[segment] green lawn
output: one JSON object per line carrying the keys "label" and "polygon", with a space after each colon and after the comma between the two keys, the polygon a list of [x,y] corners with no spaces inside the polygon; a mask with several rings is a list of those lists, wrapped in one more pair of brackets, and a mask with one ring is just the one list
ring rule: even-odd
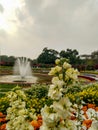
{"label": "green lawn", "polygon": [[0,97],[2,97],[5,93],[9,91],[13,88],[16,87],[16,84],[0,84]]}

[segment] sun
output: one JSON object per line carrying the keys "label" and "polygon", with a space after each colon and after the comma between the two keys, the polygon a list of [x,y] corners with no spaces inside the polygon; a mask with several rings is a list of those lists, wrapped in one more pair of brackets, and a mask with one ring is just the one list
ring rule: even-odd
{"label": "sun", "polygon": [[21,7],[22,9],[23,3],[24,5],[23,0],[0,0],[0,3],[3,8],[3,12],[0,12],[0,30],[3,30],[7,32],[8,33],[14,34],[12,33],[16,32],[17,28],[17,22],[18,20],[16,16],[15,10],[19,8],[20,9]]}

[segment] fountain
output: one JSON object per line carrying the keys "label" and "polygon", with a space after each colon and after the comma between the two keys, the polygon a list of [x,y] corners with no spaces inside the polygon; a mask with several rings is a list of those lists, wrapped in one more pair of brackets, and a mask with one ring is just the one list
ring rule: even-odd
{"label": "fountain", "polygon": [[4,82],[9,83],[16,83],[14,82],[20,83],[24,83],[22,82],[29,83],[36,83],[37,79],[37,77],[33,76],[32,75],[32,70],[30,65],[30,61],[26,58],[17,58],[15,62],[15,64],[13,68],[13,75],[9,75],[1,76],[0,78],[0,82],[4,83],[2,82],[6,83]]}
{"label": "fountain", "polygon": [[13,68],[14,72],[13,70],[14,74],[15,75],[19,75],[17,76],[21,79],[17,81],[18,80],[14,80],[14,82],[25,82],[27,77],[30,76],[32,76],[32,70],[30,64],[30,60],[29,62],[27,58],[17,58],[17,59]]}

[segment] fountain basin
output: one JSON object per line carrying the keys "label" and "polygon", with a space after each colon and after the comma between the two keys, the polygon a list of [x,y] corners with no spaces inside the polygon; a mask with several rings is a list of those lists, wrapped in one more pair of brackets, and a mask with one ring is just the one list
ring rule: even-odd
{"label": "fountain basin", "polygon": [[21,76],[15,75],[7,75],[3,76],[0,76],[0,83],[23,83],[23,82],[28,84],[28,83],[32,84],[37,82],[37,77],[33,76],[27,76],[23,79],[21,79]]}

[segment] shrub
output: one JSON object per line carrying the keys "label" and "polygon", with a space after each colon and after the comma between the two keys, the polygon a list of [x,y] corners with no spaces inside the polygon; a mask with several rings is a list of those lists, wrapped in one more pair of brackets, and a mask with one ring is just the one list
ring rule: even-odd
{"label": "shrub", "polygon": [[45,105],[45,104],[49,106],[52,104],[52,98],[51,100],[48,96],[48,92],[49,86],[44,84],[35,84],[31,86],[33,87],[29,88],[31,89],[25,90],[25,92],[28,98],[28,102],[27,103],[28,107],[31,107],[35,109],[35,113],[40,114],[41,107],[42,109]]}
{"label": "shrub", "polygon": [[86,103],[92,103],[98,105],[98,90],[97,92],[98,88],[98,83],[92,83],[94,84],[90,84],[83,86],[81,86],[81,91],[77,92],[77,90],[75,93],[75,90],[72,94],[72,91],[68,92],[67,95],[70,99],[72,103],[76,103],[76,101],[77,97],[78,97]]}

